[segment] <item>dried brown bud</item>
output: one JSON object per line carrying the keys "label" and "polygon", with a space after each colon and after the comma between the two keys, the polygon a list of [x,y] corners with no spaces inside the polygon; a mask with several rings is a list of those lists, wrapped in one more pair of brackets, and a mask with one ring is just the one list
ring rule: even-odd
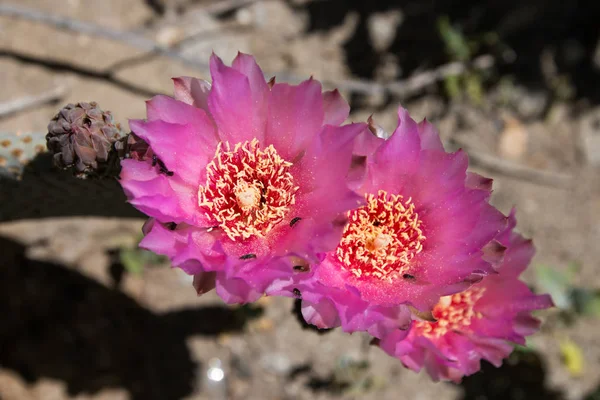
{"label": "dried brown bud", "polygon": [[114,123],[113,117],[109,111],[102,111],[95,102],[87,103],[82,102],[74,105],[68,103],[49,123],[46,137],[48,149],[53,152],[55,165],[63,169],[74,167],[76,175],[83,177],[101,173],[108,166],[113,145],[121,136],[121,131],[119,125]]}

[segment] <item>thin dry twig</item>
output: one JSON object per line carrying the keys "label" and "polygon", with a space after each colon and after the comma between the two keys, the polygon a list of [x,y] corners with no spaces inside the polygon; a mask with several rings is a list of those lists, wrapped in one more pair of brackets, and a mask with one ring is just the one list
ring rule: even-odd
{"label": "thin dry twig", "polygon": [[469,159],[475,164],[487,170],[511,177],[546,186],[562,188],[567,188],[571,186],[573,182],[573,177],[568,174],[557,172],[542,170],[533,168],[497,157],[493,155],[472,149],[467,142],[458,138],[452,138],[456,143],[466,149],[469,155]]}
{"label": "thin dry twig", "polygon": [[257,2],[261,0],[220,0],[207,5],[202,7],[199,9],[203,12],[211,14],[222,14],[238,8],[244,7]]}
{"label": "thin dry twig", "polygon": [[37,22],[74,32],[107,39],[126,44],[143,51],[153,52],[197,67],[204,68],[209,66],[205,63],[201,63],[183,56],[179,53],[157,43],[151,39],[137,33],[106,28],[95,24],[77,20],[61,16],[49,14],[41,11],[9,4],[0,4],[0,15]]}
{"label": "thin dry twig", "polygon": [[[105,28],[94,24],[8,4],[0,4],[0,14],[46,24],[74,32],[105,38],[124,43],[141,50],[150,52],[170,58],[206,72],[208,68],[208,64],[186,56],[175,50],[157,43],[151,39],[137,33]],[[452,62],[431,70],[420,72],[406,79],[388,83],[381,83],[368,80],[357,80],[351,79],[335,81],[322,81],[325,85],[352,92],[367,94],[391,94],[400,97],[404,97],[416,94],[428,86],[450,76],[459,75],[470,69],[482,70],[492,68],[496,60],[490,55],[482,55],[473,60],[470,64],[459,62]],[[304,79],[284,71],[278,73],[265,73],[267,77],[276,76],[283,81],[299,82]],[[223,12],[218,10],[226,10],[234,5],[241,6],[255,1],[248,0],[244,1],[239,0],[230,2],[208,10],[213,13]]]}
{"label": "thin dry twig", "polygon": [[0,118],[10,114],[47,103],[53,101],[58,100],[65,96],[68,92],[68,87],[64,85],[60,85],[46,91],[33,95],[28,95],[13,99],[0,103]]}

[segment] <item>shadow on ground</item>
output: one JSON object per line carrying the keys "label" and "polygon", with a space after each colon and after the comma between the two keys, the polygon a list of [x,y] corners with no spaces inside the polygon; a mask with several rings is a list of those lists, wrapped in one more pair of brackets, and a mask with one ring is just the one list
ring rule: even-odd
{"label": "shadow on ground", "polygon": [[79,179],[74,177],[71,171],[58,171],[52,165],[52,155],[48,153],[43,153],[38,155],[25,167],[22,179],[16,180],[0,176],[0,222],[27,219],[33,219],[53,217],[84,216],[133,217],[144,218],[143,214],[133,208],[127,201],[124,193],[118,182],[114,179]]}
{"label": "shadow on ground", "polygon": [[93,393],[107,387],[120,387],[129,390],[132,400],[162,400],[179,399],[191,393],[196,383],[196,372],[199,367],[192,359],[184,339],[191,335],[216,335],[223,332],[241,331],[249,314],[219,306],[185,309],[160,315],[142,307],[131,298],[116,290],[110,289],[76,272],[59,265],[31,260],[25,256],[25,248],[16,242],[0,237],[0,313],[2,320],[0,327],[0,365],[18,372],[26,381],[33,382],[42,377],[58,379],[65,382],[71,395],[83,392]]}
{"label": "shadow on ground", "polygon": [[[352,0],[329,0],[325,1],[312,1],[296,7],[307,12],[309,16],[308,32],[327,31],[340,25],[351,11],[358,15],[358,24],[353,34],[344,45],[347,64],[354,75],[365,78],[374,78],[377,67],[381,64],[384,52],[396,56],[404,78],[421,69],[429,69],[450,61],[446,53],[436,25],[438,18],[445,16],[470,39],[483,41],[478,52],[494,55],[500,65],[499,76],[512,75],[517,82],[536,89],[550,88],[542,70],[542,53],[552,53],[558,75],[567,75],[575,88],[577,98],[587,98],[595,103],[600,102],[600,94],[590,82],[600,83],[600,67],[593,63],[600,36],[600,2],[593,0],[566,2],[559,0],[532,0],[528,1],[508,0],[468,0],[459,2],[455,0],[388,0],[374,1]],[[404,20],[397,28],[392,42],[387,49],[378,51],[373,47],[369,37],[369,18],[375,14],[400,9]],[[503,64],[503,53],[510,48],[515,56],[511,63]],[[481,40],[486,33],[494,33],[499,39],[492,44]]]}
{"label": "shadow on ground", "polygon": [[530,351],[523,352],[517,350],[506,360],[499,369],[487,362],[483,361],[481,371],[471,376],[464,378],[460,386],[464,393],[457,399],[462,400],[516,400],[529,399],[560,400],[564,399],[563,394],[546,386],[546,368],[542,359],[536,352]]}

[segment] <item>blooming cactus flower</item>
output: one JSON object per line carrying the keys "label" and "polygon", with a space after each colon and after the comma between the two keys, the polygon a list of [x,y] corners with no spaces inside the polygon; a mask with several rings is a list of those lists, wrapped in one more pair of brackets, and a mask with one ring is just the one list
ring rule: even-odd
{"label": "blooming cactus flower", "polygon": [[[463,292],[442,298],[433,309],[433,315],[437,320],[433,322],[417,320],[404,340],[405,333],[398,331],[388,335],[379,342],[380,347],[390,354],[399,358],[408,368],[418,371],[424,367],[434,380],[447,380],[460,381],[463,376],[472,374],[480,370],[480,359],[486,359],[497,367],[501,365],[503,359],[509,355],[513,348],[509,342],[525,345],[525,336],[535,333],[540,322],[531,316],[531,311],[552,307],[552,301],[548,295],[535,295],[518,277],[529,263],[534,253],[534,249],[531,242],[508,230],[506,237],[499,240],[508,247],[498,270],[500,274],[492,274]],[[512,213],[510,227],[514,227],[516,221]]]}
{"label": "blooming cactus flower", "polygon": [[348,116],[349,107],[337,91],[323,93],[320,83],[312,78],[295,86],[265,81],[262,71],[251,56],[239,53],[229,68],[214,54],[210,61],[212,83],[188,77],[175,78],[175,97],[157,96],[147,102],[147,120],[129,121],[133,133],[150,145],[135,157],[122,162],[121,183],[132,205],[151,217],[144,229],[145,236],[140,245],[157,253],[167,255],[174,265],[195,276],[194,285],[200,294],[216,286],[218,294],[227,302],[240,303],[256,300],[276,279],[293,273],[292,267],[281,261],[292,256],[315,261],[320,253],[333,250],[341,234],[345,212],[357,206],[363,200],[348,188],[346,182],[355,137],[366,128],[365,124],[341,125]]}
{"label": "blooming cactus flower", "polygon": [[467,172],[468,158],[462,151],[446,153],[435,128],[429,122],[415,123],[404,109],[399,109],[399,125],[388,140],[366,134],[359,139],[361,155],[367,157],[365,178],[357,188],[367,203],[349,212],[349,219],[337,248],[326,255],[320,264],[312,266],[311,277],[294,281],[291,285],[300,292],[303,300],[303,315],[307,321],[322,328],[340,325],[347,331],[366,330],[378,338],[399,327],[409,328],[412,313],[428,313],[441,297],[464,290],[472,283],[493,270],[493,265],[501,259],[503,247],[493,240],[506,226],[506,217],[488,203],[491,190],[491,180]]}

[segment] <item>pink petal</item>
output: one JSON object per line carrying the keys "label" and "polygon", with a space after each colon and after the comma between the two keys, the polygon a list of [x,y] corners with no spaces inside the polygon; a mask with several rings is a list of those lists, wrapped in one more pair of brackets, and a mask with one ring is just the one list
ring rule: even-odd
{"label": "pink petal", "polygon": [[167,168],[197,190],[204,169],[214,153],[215,147],[208,147],[206,139],[210,138],[213,133],[213,129],[211,125],[205,127],[204,136],[191,125],[183,125],[171,123],[160,120],[155,120],[146,122],[139,120],[131,120],[130,126],[134,133],[149,143],[154,152]]}
{"label": "pink petal", "polygon": [[185,76],[173,78],[174,86],[174,95],[175,99],[196,107],[208,112],[208,105],[207,101],[211,86],[211,84],[204,80]]}
{"label": "pink petal", "polygon": [[348,118],[350,111],[350,107],[343,97],[341,95],[337,89],[331,91],[323,92],[324,120],[323,124],[340,125]]}
{"label": "pink petal", "polygon": [[421,148],[424,150],[431,150],[444,151],[444,148],[440,138],[439,133],[433,124],[430,123],[425,119],[418,124],[418,128],[421,139]]}
{"label": "pink petal", "polygon": [[[232,68],[242,73],[248,78],[254,102],[262,104],[266,107],[266,101],[270,88],[265,80],[263,72],[256,62],[253,56],[239,52],[232,64]],[[261,112],[265,112],[263,109]]]}
{"label": "pink petal", "polygon": [[242,279],[238,278],[225,278],[219,273],[216,280],[216,292],[223,300],[226,304],[243,304],[253,302],[259,299],[263,295],[255,290]]}
{"label": "pink petal", "polygon": [[474,189],[488,191],[492,190],[493,179],[484,177],[478,174],[471,172],[467,172],[467,177],[465,183],[467,187]]}
{"label": "pink petal", "polygon": [[324,329],[339,326],[340,323],[337,311],[331,302],[327,299],[321,299],[318,303],[313,303],[303,300],[302,302],[301,311],[305,321],[321,329]]}
{"label": "pink petal", "polygon": [[[405,109],[400,108],[398,112],[399,116],[399,122],[398,126],[390,138],[380,146],[374,156],[373,162],[378,168],[393,172],[393,177],[388,177],[388,179],[397,179],[398,176],[414,174],[417,169],[419,161],[421,147],[421,143],[417,125]],[[386,181],[386,177],[379,177],[382,181]]]}
{"label": "pink petal", "polygon": [[250,141],[255,138],[262,142],[264,137],[266,114],[265,94],[261,91],[254,91],[247,75],[233,68],[225,66],[220,58],[213,54],[210,61],[210,66],[213,83],[208,99],[208,107],[218,127],[220,139],[233,145],[241,142]]}
{"label": "pink petal", "polygon": [[273,145],[284,159],[294,162],[301,153],[321,130],[324,120],[323,99],[320,82],[313,80],[307,80],[296,86],[285,84],[275,84],[271,90],[271,95],[269,99],[269,106],[266,136],[266,143]]}
{"label": "pink petal", "polygon": [[176,176],[169,177],[158,172],[157,168],[149,163],[126,159],[121,162],[122,169],[120,175],[120,182],[131,203],[142,212],[164,223],[171,222],[179,223],[184,222],[200,225],[204,223],[204,217],[197,211],[197,189],[190,188]]}
{"label": "pink petal", "polygon": [[306,151],[305,155],[297,165],[298,171],[297,175],[302,191],[298,197],[298,209],[299,215],[310,215],[317,219],[324,218],[331,220],[336,216],[347,210],[352,209],[363,203],[363,198],[348,190],[345,179],[349,169],[354,145],[353,141],[365,128],[364,124],[352,124],[341,127],[326,126],[320,133],[318,137]]}
{"label": "pink petal", "polygon": [[385,140],[375,135],[369,127],[369,125],[357,138],[355,144],[354,153],[355,155],[366,156],[371,157],[375,152],[385,141]]}

